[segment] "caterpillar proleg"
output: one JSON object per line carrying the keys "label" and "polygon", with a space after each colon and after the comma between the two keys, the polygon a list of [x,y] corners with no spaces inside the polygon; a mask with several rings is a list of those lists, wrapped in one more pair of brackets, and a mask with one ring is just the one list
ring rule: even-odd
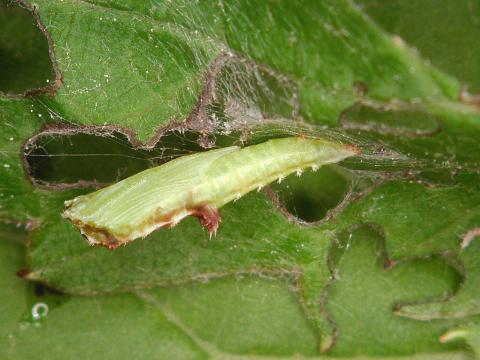
{"label": "caterpillar proleg", "polygon": [[294,137],[269,140],[263,143],[242,148],[233,146],[180,157],[157,167],[146,170],[112,185],[89,194],[80,196],[65,202],[65,210],[63,216],[71,221],[87,239],[91,245],[102,245],[112,249],[138,238],[144,237],[160,227],[173,227],[185,217],[191,215],[196,216],[211,235],[216,233],[221,219],[218,209],[227,203],[276,180],[281,179],[294,172],[301,174],[302,170],[308,168],[317,169],[324,164],[335,163],[358,153],[357,147],[350,145],[341,144],[321,139]]}

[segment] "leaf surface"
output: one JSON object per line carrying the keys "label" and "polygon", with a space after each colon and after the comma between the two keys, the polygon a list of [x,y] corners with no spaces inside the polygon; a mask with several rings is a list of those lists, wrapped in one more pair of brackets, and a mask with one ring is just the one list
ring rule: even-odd
{"label": "leaf surface", "polygon": [[[477,325],[475,281],[478,259],[475,240],[462,250],[465,234],[479,226],[480,113],[474,102],[459,98],[463,84],[475,85],[474,64],[464,56],[466,72],[455,71],[453,56],[441,62],[443,52],[428,52],[428,38],[417,38],[412,24],[422,23],[421,16],[399,17],[404,8],[375,10],[382,15],[383,27],[392,33],[411,30],[411,36],[400,34],[405,42],[381,29],[366,13],[378,20],[369,6],[362,8],[347,0],[300,3],[260,1],[185,2],[37,1],[35,7],[21,3],[39,17],[54,45],[54,65],[62,74],[55,97],[41,93],[29,98],[0,97],[0,221],[29,230],[26,236],[6,224],[0,249],[5,312],[0,332],[7,358],[75,357],[122,358],[134,352],[143,358],[170,356],[177,358],[296,358],[317,356],[361,358],[465,358],[465,342],[440,343],[437,338],[449,330]],[[251,129],[281,118],[279,132],[264,130],[267,138],[305,131],[300,122],[337,128],[336,136],[369,149],[386,149],[365,161],[357,158],[300,178],[293,177],[267,191],[249,194],[222,209],[223,221],[216,238],[211,240],[194,219],[188,219],[172,229],[165,229],[113,252],[91,247],[61,215],[64,201],[92,190],[80,187],[101,186],[181,155],[236,142]],[[24,284],[13,274],[22,267],[28,279],[43,283],[68,295],[35,295],[33,285]],[[19,77],[2,88],[3,93],[19,93],[38,86]],[[42,302],[49,308],[46,318],[32,319],[32,308]],[[39,68],[34,77],[46,80],[51,76]],[[431,317],[432,309],[440,309],[435,321],[419,321]],[[388,28],[389,17],[406,21]],[[468,22],[466,32],[478,31],[475,22]],[[25,236],[29,239],[19,243],[5,240]],[[310,213],[301,212],[307,200]],[[462,9],[475,2],[464,0]],[[27,64],[34,55],[24,54]],[[432,57],[431,65],[422,56]],[[410,45],[421,48],[420,55]],[[22,261],[26,242],[26,262]]]}

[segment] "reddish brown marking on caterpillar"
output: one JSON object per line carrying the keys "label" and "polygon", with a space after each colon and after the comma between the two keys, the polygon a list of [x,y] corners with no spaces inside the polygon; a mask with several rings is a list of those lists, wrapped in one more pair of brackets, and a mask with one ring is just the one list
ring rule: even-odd
{"label": "reddish brown marking on caterpillar", "polygon": [[27,268],[25,268],[18,270],[16,273],[17,276],[23,279],[26,279],[27,277],[31,272],[31,270]]}
{"label": "reddish brown marking on caterpillar", "polygon": [[191,215],[197,217],[201,225],[206,228],[211,236],[216,234],[218,228],[221,221],[221,217],[220,213],[218,209],[210,206],[201,206],[191,210]]}
{"label": "reddish brown marking on caterpillar", "polygon": [[355,154],[357,154],[357,155],[361,153],[361,151],[359,147],[357,145],[353,144],[344,144],[344,146]]}
{"label": "reddish brown marking on caterpillar", "polygon": [[110,250],[114,250],[120,245],[118,240],[106,229],[93,227],[80,221],[74,221],[74,225],[81,229],[82,236],[88,241],[89,241],[88,235],[89,236],[101,237],[105,240],[99,245],[106,247]]}

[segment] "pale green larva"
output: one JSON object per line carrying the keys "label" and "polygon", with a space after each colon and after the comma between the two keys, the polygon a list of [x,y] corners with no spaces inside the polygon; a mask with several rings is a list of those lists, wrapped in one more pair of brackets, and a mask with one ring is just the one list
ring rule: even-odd
{"label": "pale green larva", "polygon": [[188,215],[196,216],[211,234],[216,232],[220,221],[219,208],[229,202],[240,197],[254,189],[259,189],[277,179],[281,179],[294,172],[300,173],[305,168],[318,169],[321,165],[340,161],[359,152],[355,146],[336,143],[326,140],[295,137],[288,137],[270,140],[260,144],[242,148],[233,146],[181,157],[157,167],[146,170],[103,189],[65,202],[64,217],[68,219],[76,226],[92,245],[102,245],[112,249],[140,237],[144,237],[158,228],[166,226],[172,227]]}

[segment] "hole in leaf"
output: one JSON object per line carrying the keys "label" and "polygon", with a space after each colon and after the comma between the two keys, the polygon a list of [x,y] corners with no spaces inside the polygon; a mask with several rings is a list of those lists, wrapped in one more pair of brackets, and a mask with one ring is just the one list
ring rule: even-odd
{"label": "hole in leaf", "polygon": [[206,150],[197,143],[198,134],[191,132],[180,134],[176,131],[165,134],[152,149],[140,148],[133,146],[126,135],[117,131],[103,131],[99,130],[95,133],[78,132],[78,128],[71,130],[59,130],[58,132],[46,131],[37,135],[25,144],[24,153],[27,172],[33,183],[41,187],[65,188],[103,186],[124,179],[148,168],[159,165],[176,157]]}
{"label": "hole in leaf", "polygon": [[0,0],[0,92],[12,94],[22,94],[31,89],[44,87],[52,84],[55,78],[55,74],[49,54],[48,42],[45,36],[37,26],[35,20],[30,11],[15,4],[11,1],[5,0]]}
{"label": "hole in leaf", "polygon": [[321,220],[327,215],[328,211],[333,209],[341,203],[349,190],[350,174],[347,170],[335,165],[322,166],[317,172],[307,171],[299,177],[294,174],[290,175],[280,183],[275,183],[270,186],[276,191],[287,210],[298,218],[307,222],[313,222]]}

